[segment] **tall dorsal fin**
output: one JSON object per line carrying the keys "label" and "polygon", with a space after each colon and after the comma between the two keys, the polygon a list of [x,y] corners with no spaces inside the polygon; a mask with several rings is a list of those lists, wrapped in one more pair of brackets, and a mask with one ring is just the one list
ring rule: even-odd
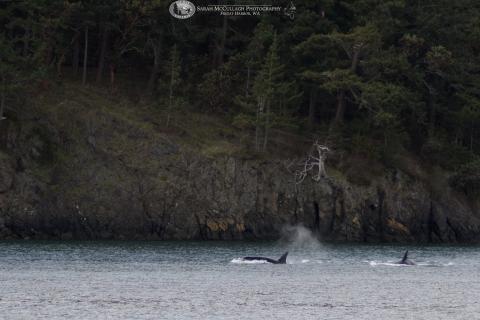
{"label": "tall dorsal fin", "polygon": [[286,259],[288,254],[288,251],[286,252],[278,259],[278,263],[286,263]]}
{"label": "tall dorsal fin", "polygon": [[402,261],[403,262],[405,262],[408,258],[408,250],[407,250],[404,255]]}

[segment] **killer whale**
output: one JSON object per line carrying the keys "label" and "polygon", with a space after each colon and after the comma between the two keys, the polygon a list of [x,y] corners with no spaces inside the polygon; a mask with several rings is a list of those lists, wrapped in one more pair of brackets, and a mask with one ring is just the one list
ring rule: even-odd
{"label": "killer whale", "polygon": [[266,261],[273,264],[286,264],[286,260],[288,253],[288,251],[287,251],[277,260],[265,257],[261,257],[249,256],[243,258],[243,260],[250,261]]}
{"label": "killer whale", "polygon": [[415,264],[412,260],[408,259],[408,253],[409,251],[407,250],[404,255],[401,261],[398,262],[398,264],[409,265],[415,265]]}

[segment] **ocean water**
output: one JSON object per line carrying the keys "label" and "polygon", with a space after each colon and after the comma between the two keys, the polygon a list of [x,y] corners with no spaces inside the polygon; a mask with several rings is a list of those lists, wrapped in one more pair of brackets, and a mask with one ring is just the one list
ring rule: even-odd
{"label": "ocean water", "polygon": [[[419,246],[379,245],[259,242],[64,242],[9,241],[0,243],[0,319],[290,319],[480,319],[480,249],[473,246]],[[247,255],[263,255],[277,259],[286,249],[290,252],[286,265],[245,262],[240,258]],[[405,249],[410,249],[410,258],[418,263],[414,266],[399,266],[395,262],[400,260]]]}

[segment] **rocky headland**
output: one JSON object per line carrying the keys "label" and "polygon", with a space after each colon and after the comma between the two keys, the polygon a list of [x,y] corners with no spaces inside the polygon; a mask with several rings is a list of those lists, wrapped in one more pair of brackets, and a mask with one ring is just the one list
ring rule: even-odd
{"label": "rocky headland", "polygon": [[[220,130],[221,141],[205,144],[197,142],[198,134],[187,128],[195,125],[195,119],[188,124],[178,120],[175,131],[156,121],[155,117],[122,102],[88,91],[79,94],[76,87],[65,87],[60,98],[44,97],[33,103],[32,112],[3,122],[0,131],[0,239],[212,239],[277,239],[283,226],[302,224],[324,240],[373,242],[377,241],[400,242],[474,242],[480,240],[480,220],[479,201],[452,188],[448,182],[448,173],[431,166],[425,166],[412,155],[392,155],[392,165],[381,165],[374,161],[333,155],[327,164],[327,177],[316,182],[308,177],[301,183],[294,182],[291,164],[299,154],[284,154],[280,157],[256,157],[240,152],[230,152],[238,147],[229,140],[230,131]],[[212,124],[202,123],[207,129]]]}

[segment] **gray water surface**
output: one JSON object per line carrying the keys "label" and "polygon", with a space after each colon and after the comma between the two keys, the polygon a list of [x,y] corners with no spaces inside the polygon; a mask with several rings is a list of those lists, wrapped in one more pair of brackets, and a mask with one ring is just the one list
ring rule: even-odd
{"label": "gray water surface", "polygon": [[291,247],[287,265],[244,263],[238,258],[247,255],[265,255],[276,259],[289,247],[273,242],[254,243],[248,242],[0,242],[0,318],[5,319],[290,319],[480,319],[480,251],[478,247],[444,246],[408,247],[417,266],[399,266],[394,263],[401,258],[406,247],[382,245],[322,245],[303,247]]}

